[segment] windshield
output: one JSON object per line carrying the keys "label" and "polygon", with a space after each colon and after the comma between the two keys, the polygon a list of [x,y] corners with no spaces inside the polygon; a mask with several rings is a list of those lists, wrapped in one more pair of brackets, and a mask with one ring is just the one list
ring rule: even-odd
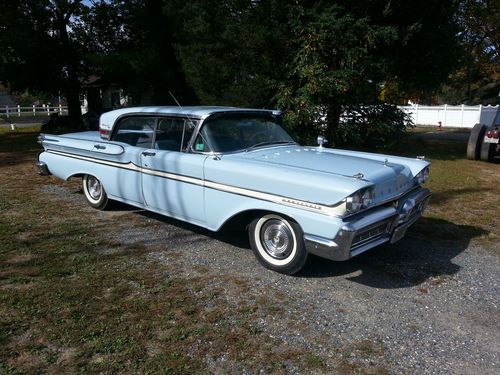
{"label": "windshield", "polygon": [[288,133],[279,125],[279,120],[274,117],[250,114],[226,114],[221,116],[206,120],[196,140],[194,147],[195,151],[211,151],[219,153],[241,151],[271,145],[295,143]]}

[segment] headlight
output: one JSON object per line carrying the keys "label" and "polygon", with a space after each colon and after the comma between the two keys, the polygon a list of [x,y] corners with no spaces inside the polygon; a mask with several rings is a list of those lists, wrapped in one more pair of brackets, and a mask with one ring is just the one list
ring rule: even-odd
{"label": "headlight", "polygon": [[429,169],[430,168],[426,167],[419,173],[415,176],[415,182],[419,184],[423,184],[428,180],[429,176]]}
{"label": "headlight", "polygon": [[371,204],[372,198],[371,190],[368,189],[363,191],[359,191],[353,194],[346,198],[346,208],[347,212],[351,214],[358,212],[362,209],[367,207]]}

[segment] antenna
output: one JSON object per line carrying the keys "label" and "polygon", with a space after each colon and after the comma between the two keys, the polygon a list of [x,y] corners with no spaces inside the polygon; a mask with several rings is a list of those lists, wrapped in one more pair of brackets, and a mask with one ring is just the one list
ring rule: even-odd
{"label": "antenna", "polygon": [[[184,112],[186,116],[193,126],[194,126],[195,123],[194,122],[190,117],[184,110],[184,109],[176,98],[170,90],[169,89],[169,93],[179,108]],[[208,145],[210,149],[213,150],[213,148],[203,135],[201,131],[198,132],[198,133],[204,142]],[[185,127],[184,125],[181,143],[181,149],[182,147],[182,146],[184,138]],[[213,153],[218,159],[218,156],[212,151],[212,155]]]}

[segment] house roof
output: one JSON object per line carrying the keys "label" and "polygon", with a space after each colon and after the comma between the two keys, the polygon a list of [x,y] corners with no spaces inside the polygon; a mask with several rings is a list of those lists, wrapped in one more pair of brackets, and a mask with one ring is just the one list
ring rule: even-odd
{"label": "house roof", "polygon": [[7,88],[2,84],[0,82],[0,106],[12,106],[17,104],[12,100],[12,99],[8,92]]}

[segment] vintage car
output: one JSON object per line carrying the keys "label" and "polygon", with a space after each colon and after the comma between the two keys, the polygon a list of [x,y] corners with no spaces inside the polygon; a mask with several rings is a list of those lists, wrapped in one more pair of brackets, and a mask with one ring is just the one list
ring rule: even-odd
{"label": "vintage car", "polygon": [[408,158],[327,148],[323,146],[324,138],[318,137],[319,147],[301,146],[282,128],[280,111],[223,107],[139,107],[116,110],[101,115],[99,131],[59,135],[40,134],[39,140],[45,150],[39,154],[37,165],[41,174],[53,175],[65,180],[74,177],[82,178],[84,196],[92,207],[103,210],[111,200],[123,202],[216,231],[236,224],[248,229],[250,243],[256,257],[265,267],[286,274],[294,274],[303,267],[309,253],[332,260],[347,260],[385,242],[396,242],[404,236],[408,227],[420,217],[430,198],[431,192],[423,186],[429,175],[429,163],[421,158]]}

